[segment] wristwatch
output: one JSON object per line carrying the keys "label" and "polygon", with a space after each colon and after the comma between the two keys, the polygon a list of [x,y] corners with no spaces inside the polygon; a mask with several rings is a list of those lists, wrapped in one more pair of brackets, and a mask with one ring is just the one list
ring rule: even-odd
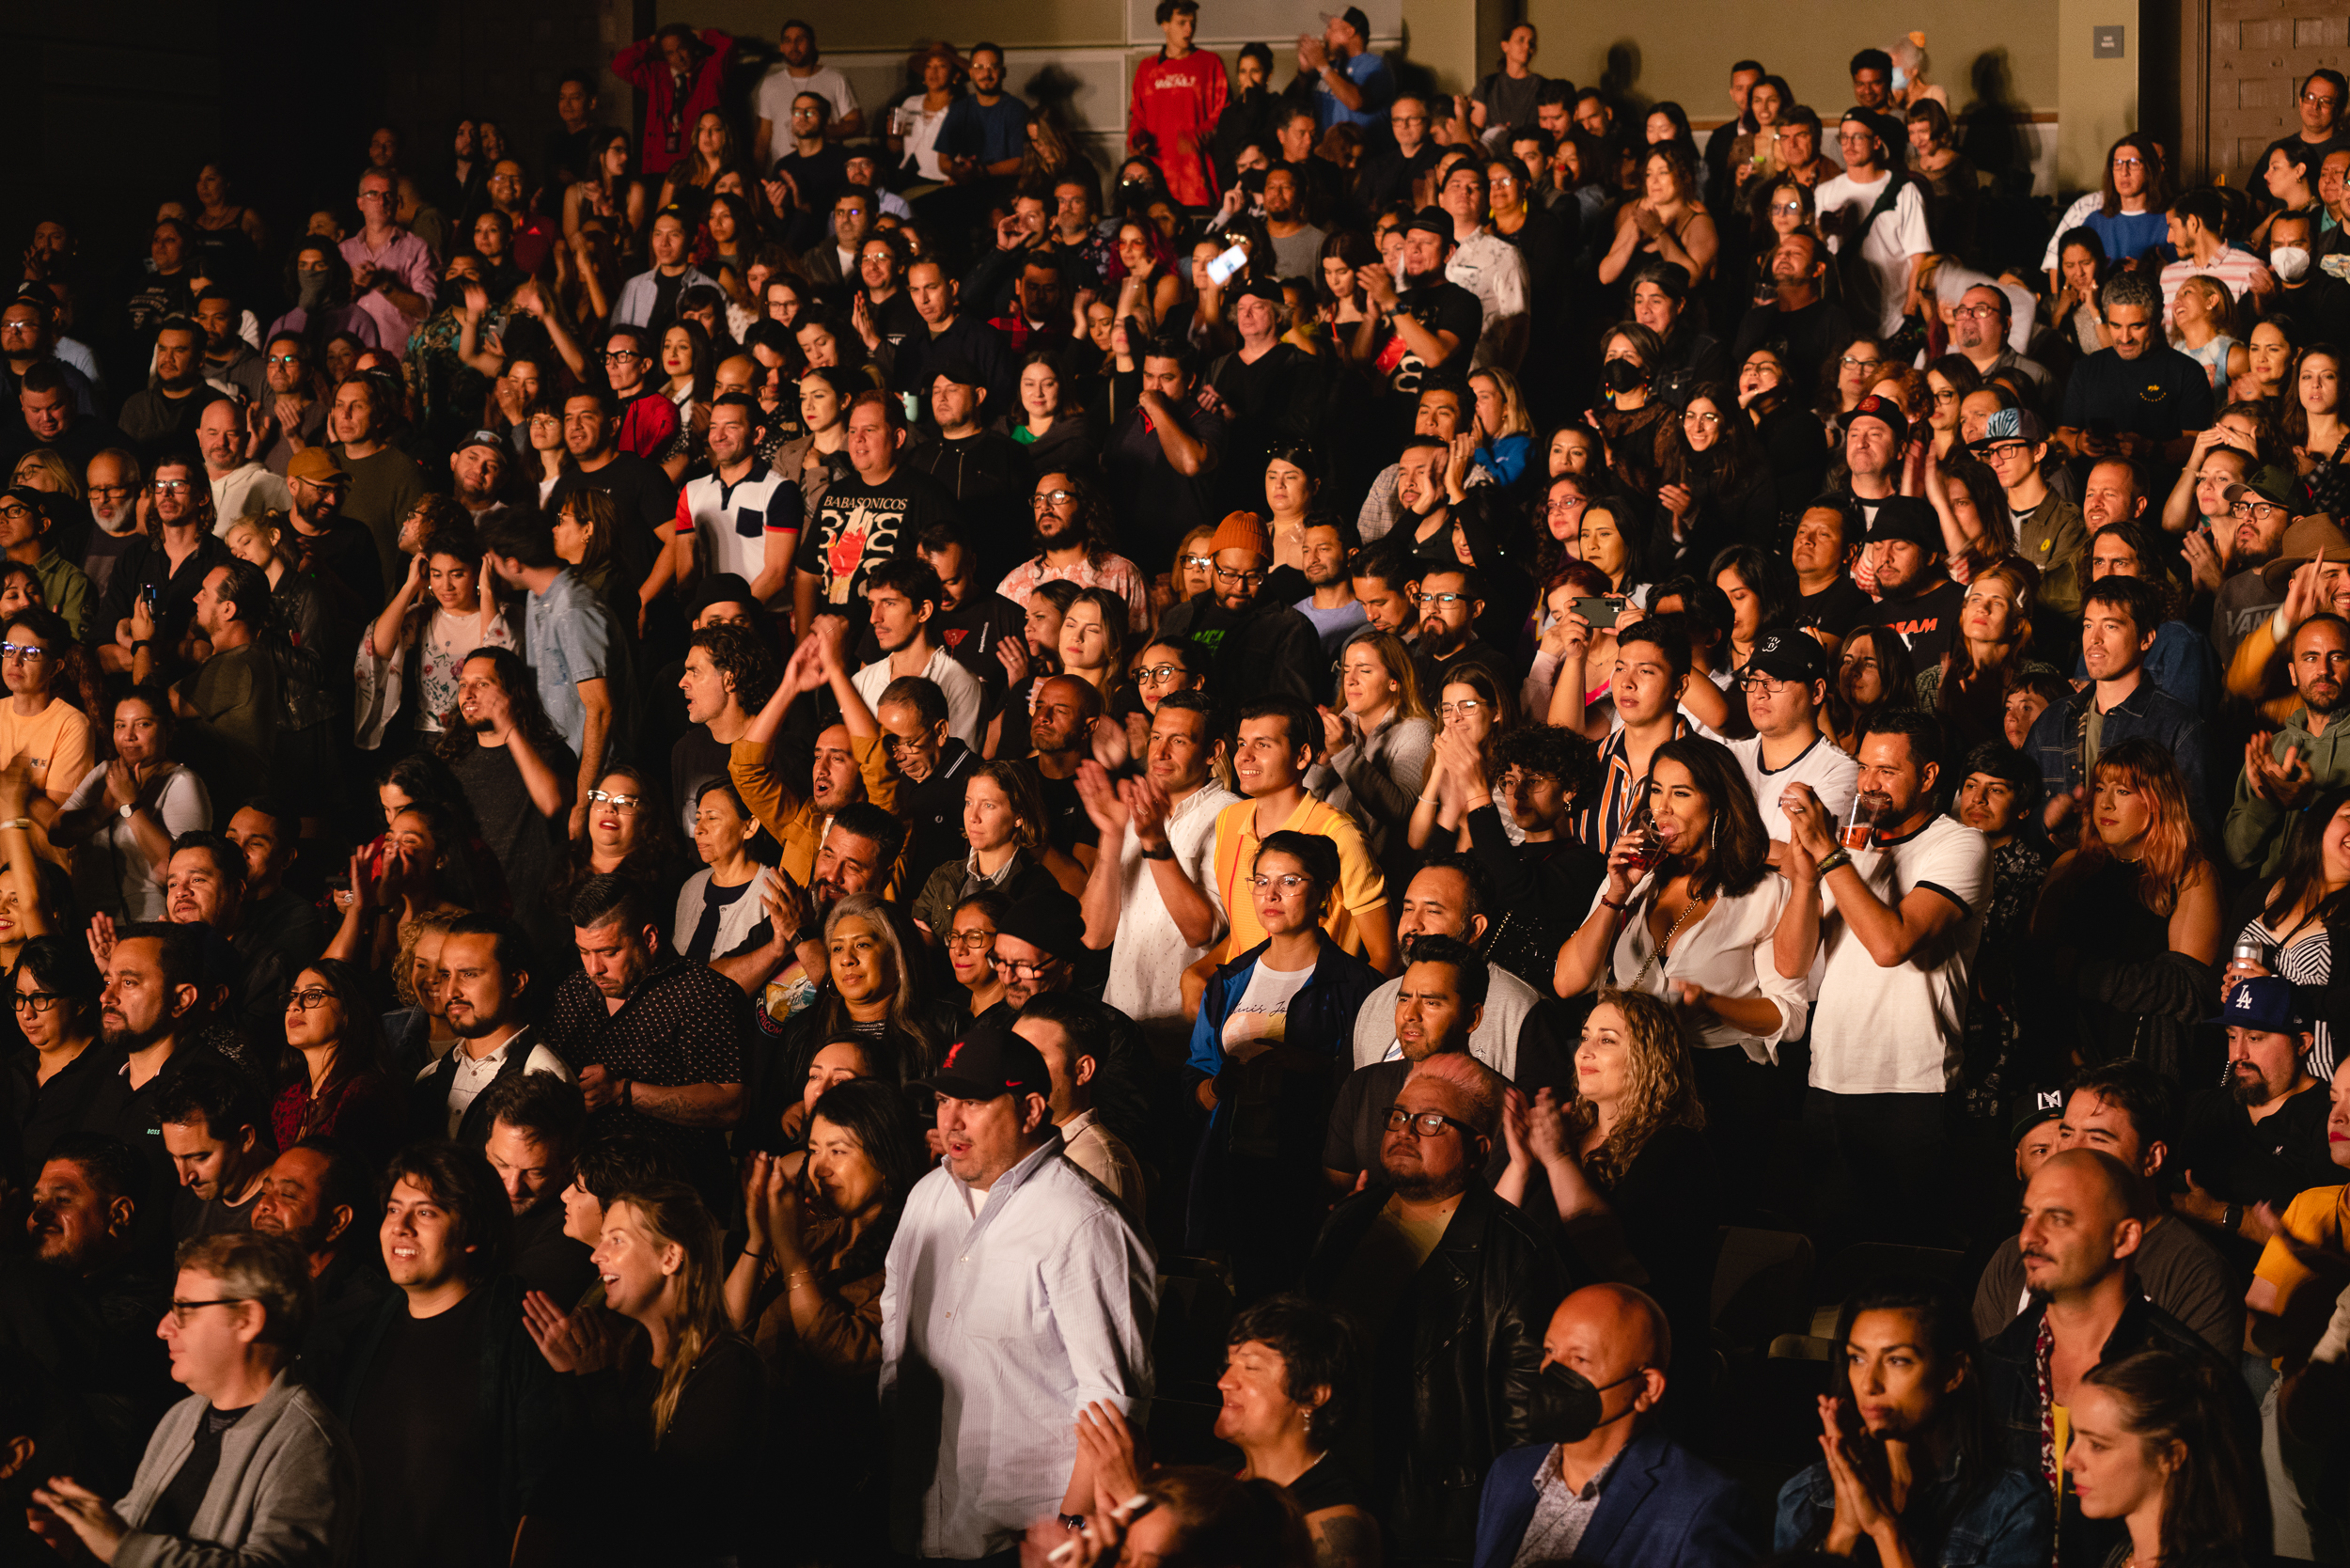
{"label": "wristwatch", "polygon": [[1139,848],[1140,858],[1156,861],[1170,860],[1174,858],[1174,852],[1170,843],[1163,843],[1156,851],[1147,847]]}
{"label": "wristwatch", "polygon": [[2244,1217],[2244,1210],[2241,1204],[2230,1203],[2223,1210],[2222,1224],[2224,1229],[2232,1233],[2239,1231]]}
{"label": "wristwatch", "polygon": [[1064,1529],[1073,1532],[1079,1532],[1085,1529],[1087,1523],[1087,1516],[1082,1514],[1060,1513],[1058,1520]]}
{"label": "wristwatch", "polygon": [[127,803],[120,807],[118,814],[121,819],[127,821],[133,816],[135,809],[134,804]]}

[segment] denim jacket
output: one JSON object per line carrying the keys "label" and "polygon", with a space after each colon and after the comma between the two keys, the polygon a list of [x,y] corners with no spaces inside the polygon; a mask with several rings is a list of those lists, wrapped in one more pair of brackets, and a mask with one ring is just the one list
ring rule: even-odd
{"label": "denim jacket", "polygon": [[[2192,709],[2160,689],[2148,675],[2128,697],[2104,714],[2100,754],[2129,739],[2148,739],[2174,757],[2186,785],[2188,803],[2200,824],[2212,825],[2213,803],[2208,783],[2208,760],[2204,724]],[[2049,796],[2092,783],[2084,764],[2089,713],[2096,693],[2093,684],[2048,706],[2039,716],[2027,738],[2025,751],[2042,774]]]}
{"label": "denim jacket", "polygon": [[[1903,1513],[1903,1537],[1915,1560],[1943,1568],[2043,1568],[2051,1561],[2054,1544],[2054,1507],[2049,1489],[2041,1478],[2023,1469],[2002,1468],[1980,1495],[1961,1503],[1957,1459],[1936,1474],[1915,1482]],[[1835,1513],[1834,1483],[1824,1461],[1792,1476],[1778,1495],[1773,1546],[1778,1553],[1816,1546],[1825,1536]],[[1874,1544],[1863,1540],[1852,1556],[1856,1564],[1875,1560]]]}

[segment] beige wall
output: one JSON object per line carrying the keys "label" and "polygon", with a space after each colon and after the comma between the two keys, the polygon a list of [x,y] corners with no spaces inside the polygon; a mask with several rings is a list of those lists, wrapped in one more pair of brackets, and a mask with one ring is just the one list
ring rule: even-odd
{"label": "beige wall", "polygon": [[[1630,11],[1584,0],[1526,0],[1526,15],[1542,29],[1537,69],[1588,85],[1598,82],[1644,101],[1676,100],[1700,123],[1728,117],[1728,66],[1738,57],[1753,57],[1788,81],[1797,96],[1829,118],[1849,104],[1848,59],[1861,47],[1886,47],[1911,28],[1926,30],[1931,80],[1945,86],[1955,110],[1971,101],[1970,71],[1980,55],[2002,50],[2013,100],[2030,111],[2059,109],[2059,72],[2054,58],[2058,9],[2043,0],[1971,0],[1964,6],[1934,6],[1916,0],[1787,0],[1781,4],[1725,4],[1718,0],[1650,0]],[[2135,22],[2136,0],[2123,0],[2128,18],[2114,9],[2096,20]]]}
{"label": "beige wall", "polygon": [[699,26],[715,26],[771,43],[785,14],[802,15],[812,24],[826,53],[902,49],[916,39],[950,38],[966,46],[975,39],[990,39],[1010,48],[1038,45],[1091,46],[1123,41],[1125,9],[1120,0],[889,0],[880,4],[828,0],[781,7],[765,0],[660,0],[657,10],[661,22],[685,21]]}
{"label": "beige wall", "polygon": [[[2059,184],[2065,190],[2088,189],[2100,183],[2105,149],[2138,125],[2140,57],[2144,41],[2137,0],[2060,0],[2056,8],[2055,53],[2064,133],[2058,140]],[[2123,25],[2124,49],[2121,58],[2092,58],[2092,43],[2095,27]]]}

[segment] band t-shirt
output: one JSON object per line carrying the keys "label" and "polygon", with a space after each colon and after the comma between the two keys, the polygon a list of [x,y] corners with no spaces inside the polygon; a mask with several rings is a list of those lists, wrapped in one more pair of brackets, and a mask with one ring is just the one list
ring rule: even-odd
{"label": "band t-shirt", "polygon": [[831,484],[809,525],[802,530],[794,564],[797,571],[820,577],[820,606],[847,606],[864,596],[866,575],[880,562],[913,556],[919,534],[932,525],[959,519],[953,498],[930,477],[901,463],[879,485],[869,484],[853,472]]}

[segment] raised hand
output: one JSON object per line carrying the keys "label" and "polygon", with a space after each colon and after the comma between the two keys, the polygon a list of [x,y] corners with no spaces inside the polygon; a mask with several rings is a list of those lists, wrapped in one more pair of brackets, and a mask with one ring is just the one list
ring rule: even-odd
{"label": "raised hand", "polygon": [[1106,842],[1113,843],[1121,839],[1128,826],[1130,813],[1108,772],[1099,761],[1089,760],[1080,762],[1074,777],[1074,786],[1084,808]]}

